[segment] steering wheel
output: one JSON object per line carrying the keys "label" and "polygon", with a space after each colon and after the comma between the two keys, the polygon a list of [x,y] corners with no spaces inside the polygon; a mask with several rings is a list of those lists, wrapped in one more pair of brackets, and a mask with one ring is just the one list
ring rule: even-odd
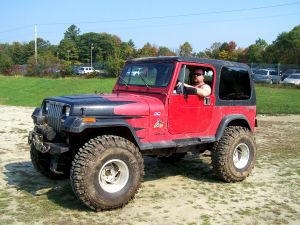
{"label": "steering wheel", "polygon": [[183,93],[183,89],[184,87],[183,83],[181,81],[177,80],[176,89],[175,89],[177,94],[179,94]]}

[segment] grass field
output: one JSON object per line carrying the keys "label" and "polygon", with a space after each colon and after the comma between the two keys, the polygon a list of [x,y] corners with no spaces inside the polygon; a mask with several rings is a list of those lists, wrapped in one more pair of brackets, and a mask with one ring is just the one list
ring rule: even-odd
{"label": "grass field", "polygon": [[[94,93],[95,91],[105,93],[110,93],[116,80],[115,78],[97,79],[62,78],[62,79],[37,78],[21,77],[10,77],[0,76],[0,104],[4,105],[25,106],[39,106],[43,98],[50,96],[55,96],[88,93]],[[257,104],[258,114],[269,114],[273,115],[280,114],[300,114],[300,88],[286,87],[279,85],[256,85]]]}
{"label": "grass field", "polygon": [[54,79],[44,78],[20,77],[8,77],[0,76],[0,104],[6,105],[23,106],[39,106],[44,97],[53,96],[68,95],[72,94],[93,93],[96,91],[106,93],[111,92],[112,89],[115,82],[115,78],[105,79],[88,79],[70,78]]}

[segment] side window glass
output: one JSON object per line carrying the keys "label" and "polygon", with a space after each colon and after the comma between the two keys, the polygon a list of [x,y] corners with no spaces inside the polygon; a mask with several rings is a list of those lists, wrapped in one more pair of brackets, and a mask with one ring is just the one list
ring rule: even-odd
{"label": "side window glass", "polygon": [[187,65],[183,65],[180,71],[180,73],[178,79],[180,82],[188,83],[189,79],[189,75],[190,73],[189,69],[185,66]]}
{"label": "side window glass", "polygon": [[184,84],[184,83],[187,84],[189,83],[189,77],[190,71],[187,67],[186,65],[182,65],[182,66],[179,73],[176,84],[174,88],[174,92],[173,93],[179,94],[183,94]]}
{"label": "side window glass", "polygon": [[240,68],[232,67],[223,67],[221,71],[220,79],[219,92],[219,98],[223,100],[245,100],[250,98],[251,96],[251,88],[250,77],[248,71]]}

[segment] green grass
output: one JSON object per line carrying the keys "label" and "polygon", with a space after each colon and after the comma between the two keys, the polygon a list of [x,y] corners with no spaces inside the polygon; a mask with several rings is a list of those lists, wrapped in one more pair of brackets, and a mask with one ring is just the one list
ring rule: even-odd
{"label": "green grass", "polygon": [[256,85],[257,107],[259,114],[270,114],[274,115],[279,114],[300,114],[300,88],[287,86],[277,85]]}
{"label": "green grass", "polygon": [[[64,78],[60,79],[40,78],[34,78],[17,76],[15,77],[0,76],[0,104],[4,105],[25,106],[39,106],[44,98],[50,96],[57,96],[75,94],[95,93],[95,91],[105,93],[110,93],[116,80],[115,78],[95,79]],[[270,114],[274,115],[279,114],[300,114],[300,88],[287,87],[279,85],[256,85],[257,104],[258,114]]]}
{"label": "green grass", "polygon": [[105,93],[109,93],[112,89],[115,82],[115,78],[97,79],[64,78],[60,79],[41,78],[21,77],[22,76],[14,77],[10,77],[0,76],[0,104],[4,105],[25,106],[39,106],[41,102],[45,97],[54,96],[68,95],[73,94],[78,94],[95,93],[95,91]]}

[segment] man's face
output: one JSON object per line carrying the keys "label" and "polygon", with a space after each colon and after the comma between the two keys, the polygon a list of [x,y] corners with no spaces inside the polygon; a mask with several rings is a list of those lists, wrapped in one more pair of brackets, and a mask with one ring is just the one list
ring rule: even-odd
{"label": "man's face", "polygon": [[195,73],[194,76],[194,82],[199,83],[203,82],[204,78],[203,73],[202,75],[199,73]]}

